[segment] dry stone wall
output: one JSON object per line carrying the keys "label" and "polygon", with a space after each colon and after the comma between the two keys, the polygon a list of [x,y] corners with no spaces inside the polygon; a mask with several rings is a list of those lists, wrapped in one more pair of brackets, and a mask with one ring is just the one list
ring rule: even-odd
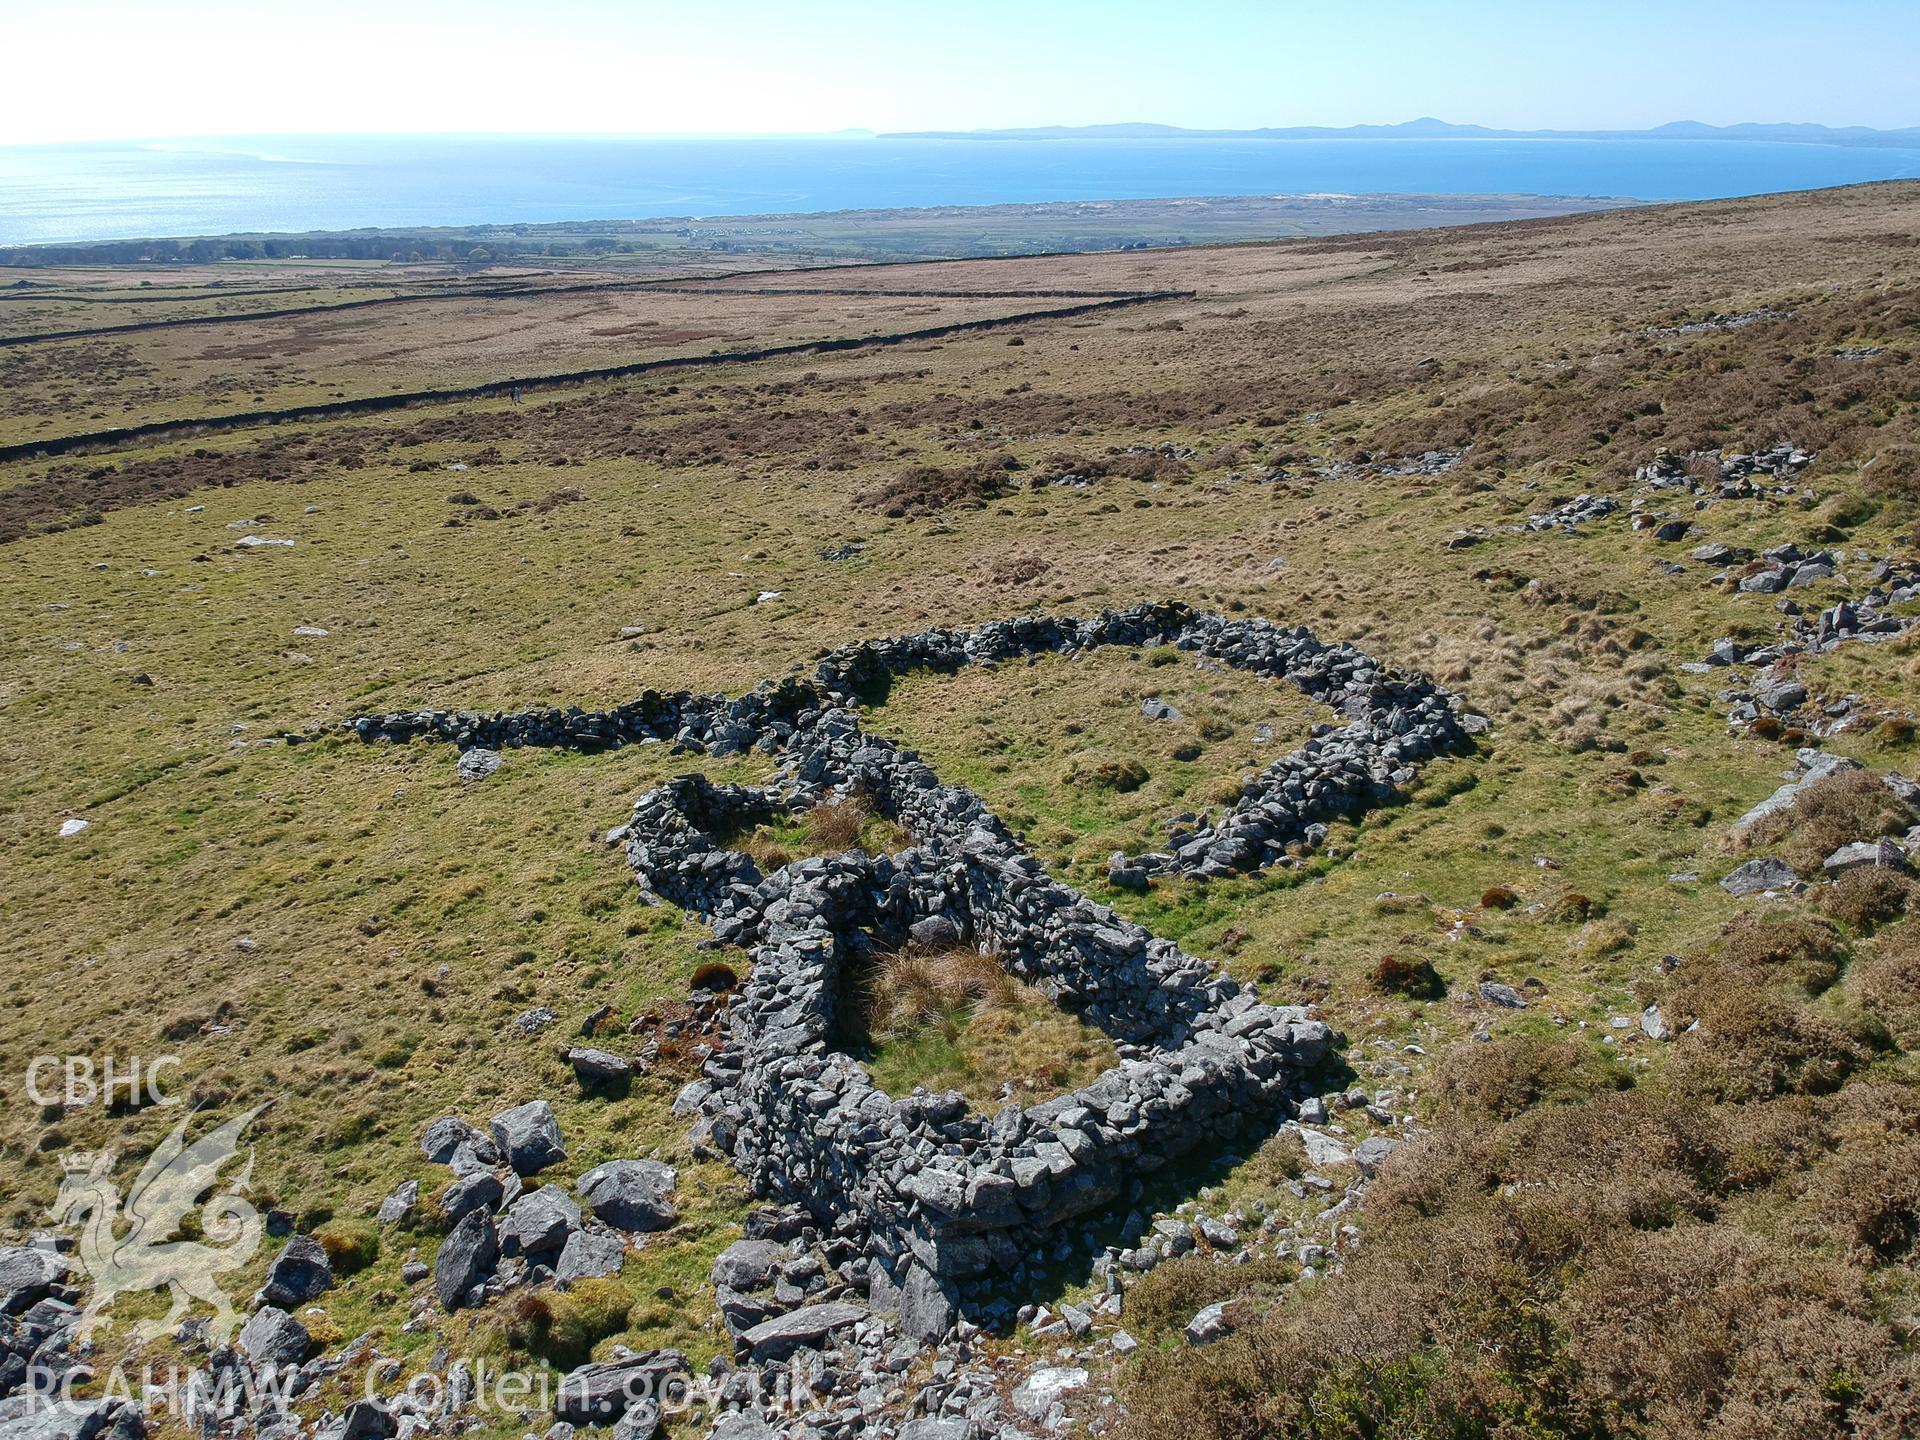
{"label": "dry stone wall", "polygon": [[[897,1305],[908,1333],[937,1336],[960,1310],[987,1307],[1051,1255],[1050,1229],[1113,1202],[1130,1180],[1251,1125],[1270,1127],[1308,1095],[1336,1037],[1304,1008],[1263,1004],[1252,990],[1054,878],[970,789],[946,784],[910,749],[862,730],[855,706],[899,675],[1106,646],[1173,646],[1294,685],[1341,718],[1259,773],[1224,814],[1174,835],[1168,849],[1114,860],[1114,883],[1145,886],[1155,875],[1220,876],[1288,863],[1325,836],[1327,823],[1388,802],[1430,757],[1462,748],[1480,723],[1428,679],[1393,672],[1349,644],[1328,645],[1302,630],[1157,604],[1080,619],[1032,617],[856,644],[828,655],[811,680],[785,679],[739,697],[649,693],[609,712],[538,710],[503,716],[437,711],[359,717],[348,726],[367,739],[431,736],[471,746],[555,745],[594,750],[649,740],[718,755],[757,749],[778,759],[765,788],[715,784],[686,774],[642,796],[616,839],[647,893],[701,915],[719,942],[748,948],[754,964],[728,1015],[728,1038],[683,1097],[704,1142],[724,1152],[762,1194],[803,1206],[825,1227],[864,1250],[872,1293]],[[851,998],[867,965],[911,941],[973,944],[1115,1039],[1119,1063],[1085,1087],[1044,1104],[974,1113],[959,1094],[886,1095],[846,1046]],[[859,794],[914,839],[899,855],[806,858],[769,874],[718,837],[844,795]]]}

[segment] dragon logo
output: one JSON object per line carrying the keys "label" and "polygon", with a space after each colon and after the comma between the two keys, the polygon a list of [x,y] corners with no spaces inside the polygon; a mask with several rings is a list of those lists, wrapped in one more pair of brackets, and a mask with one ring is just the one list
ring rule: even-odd
{"label": "dragon logo", "polygon": [[[218,1173],[236,1157],[240,1133],[266,1106],[262,1104],[189,1143],[186,1118],[150,1156],[124,1200],[111,1177],[118,1152],[64,1156],[65,1177],[51,1212],[56,1225],[81,1225],[75,1260],[93,1281],[93,1293],[79,1321],[78,1338],[87,1339],[117,1295],[167,1288],[172,1302],[166,1316],[138,1326],[140,1339],[153,1340],[177,1323],[194,1299],[216,1312],[208,1336],[214,1345],[226,1343],[240,1319],[215,1276],[243,1265],[259,1249],[264,1225],[256,1208],[238,1193],[250,1181],[254,1156],[250,1147],[240,1173],[221,1183]],[[197,1207],[201,1239],[189,1238],[182,1229]],[[199,1199],[218,1184],[222,1188],[202,1205]]]}

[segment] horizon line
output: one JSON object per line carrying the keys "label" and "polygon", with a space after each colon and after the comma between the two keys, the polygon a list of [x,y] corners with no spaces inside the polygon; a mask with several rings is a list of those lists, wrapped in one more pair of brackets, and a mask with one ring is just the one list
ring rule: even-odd
{"label": "horizon line", "polygon": [[[277,130],[154,134],[25,141],[0,140],[0,150],[56,149],[106,145],[131,146],[271,140],[334,139],[453,140],[644,140],[667,141],[881,140],[900,138],[1047,138],[1042,132],[1065,138],[1155,138],[1085,134],[1121,130],[1154,131],[1167,138],[1287,138],[1292,132],[1315,132],[1331,138],[1355,132],[1413,131],[1425,127],[1476,133],[1487,139],[1518,138],[1665,137],[1660,132],[1678,130],[1801,130],[1846,135],[1920,135],[1920,124],[1892,127],[1787,120],[1748,120],[1719,123],[1677,118],[1653,126],[1517,127],[1446,121],[1428,115],[1402,121],[1382,122],[1274,124],[1248,127],[1179,125],[1156,121],[1113,121],[1070,124],[1051,122],[1028,125],[875,129],[864,125],[827,130],[769,131],[686,130],[401,130],[397,129]],[[1472,133],[1433,138],[1476,139]]]}

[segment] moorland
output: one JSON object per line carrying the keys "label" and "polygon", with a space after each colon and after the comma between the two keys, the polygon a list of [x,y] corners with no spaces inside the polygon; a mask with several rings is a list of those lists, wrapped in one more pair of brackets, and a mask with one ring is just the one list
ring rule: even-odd
{"label": "moorland", "polygon": [[[1437,680],[1490,723],[1483,735],[1282,869],[1116,887],[1109,856],[1150,848],[1330,718],[1289,689],[1159,646],[899,678],[861,717],[977,792],[1056,877],[1341,1032],[1344,1075],[1321,1116],[1172,1166],[1099,1231],[1136,1269],[1071,1257],[1021,1321],[968,1340],[958,1363],[1016,1424],[1045,1423],[1014,1397],[1039,1365],[1087,1370],[1056,1402],[1072,1421],[1122,1435],[1908,1435],[1920,1414],[1920,932],[1900,852],[1828,859],[1913,828],[1920,549],[1920,183],[1262,243],[822,269],[633,285],[616,276],[337,270],[298,260],[24,271],[0,308],[0,441],[16,446],[136,425],[180,428],[0,463],[7,1004],[0,1011],[0,1220],[17,1242],[45,1224],[70,1151],[144,1156],[178,1112],[29,1104],[15,1082],[35,1054],[175,1054],[192,1104],[253,1121],[255,1202],[325,1242],[337,1281],[300,1314],[318,1347],[354,1346],[338,1384],[378,1372],[389,1394],[455,1352],[562,1370],[622,1346],[733,1354],[709,1275],[757,1200],[673,1108],[699,1057],[667,1045],[616,1094],[580,1085],[564,1053],[594,1013],[625,1025],[675,1012],[716,952],[696,919],[642,900],[606,835],[643,791],[686,771],[757,784],[765,756],[525,747],[471,781],[454,746],[362,744],[339,726],[362,712],[615,705],[648,689],[740,692],[864,637],[1161,601],[1297,626]],[[419,1275],[449,1228],[419,1136],[441,1114],[484,1118],[537,1097],[552,1103],[574,1173],[635,1156],[675,1167],[676,1215],[591,1281],[443,1314]],[[1057,1094],[1107,1055],[1034,996],[960,987],[892,1038],[886,1083]],[[492,384],[492,392],[380,412],[194,431],[207,416]],[[813,814],[742,840],[789,859],[900,838]],[[513,378],[826,341],[847,345],[508,391]],[[952,1348],[910,1355],[873,1425],[951,1381]],[[165,1301],[122,1296],[102,1353],[147,1356],[130,1325]],[[1809,766],[1817,778],[1760,821],[1740,819]],[[396,1223],[374,1217],[405,1181],[426,1197]],[[1382,1165],[1353,1163],[1370,1137],[1397,1141]],[[494,1414],[487,1434],[546,1427]]]}

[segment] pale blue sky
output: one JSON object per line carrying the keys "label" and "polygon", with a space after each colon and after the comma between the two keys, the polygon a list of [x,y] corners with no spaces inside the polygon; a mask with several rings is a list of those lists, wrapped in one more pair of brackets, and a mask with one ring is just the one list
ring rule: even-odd
{"label": "pale blue sky", "polygon": [[1454,0],[1265,0],[979,0],[961,5],[869,0],[329,0],[316,4],[279,0],[0,0],[0,144],[129,137],[365,131],[800,132],[1150,120],[1199,127],[1394,122],[1424,115],[1510,128],[1633,128],[1674,119],[1800,121],[1892,127],[1920,124],[1920,0],[1590,0]]}

